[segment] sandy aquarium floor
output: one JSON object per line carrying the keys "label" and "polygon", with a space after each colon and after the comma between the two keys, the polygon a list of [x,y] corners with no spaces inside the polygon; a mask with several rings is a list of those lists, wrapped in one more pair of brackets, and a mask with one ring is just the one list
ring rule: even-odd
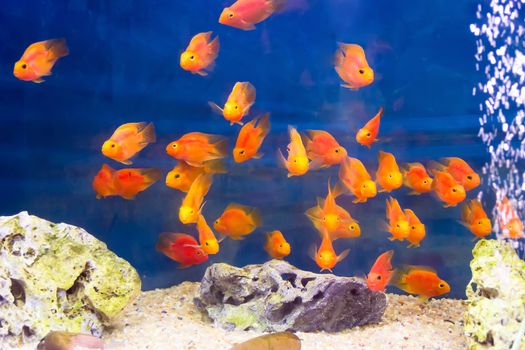
{"label": "sandy aquarium floor", "polygon": [[[239,331],[231,332],[216,328],[203,318],[192,302],[198,291],[199,284],[186,282],[172,288],[143,292],[133,305],[126,310],[104,337],[109,347],[114,350],[165,350],[227,350],[235,344],[259,335],[259,333]],[[466,348],[466,341],[462,332],[462,317],[465,307],[462,301],[447,299],[432,300],[427,303],[422,303],[415,297],[389,294],[389,305],[381,323],[352,329],[345,332],[335,334],[325,333],[296,333],[302,340],[302,350],[351,349],[409,349],[420,350],[425,349],[442,350]]]}

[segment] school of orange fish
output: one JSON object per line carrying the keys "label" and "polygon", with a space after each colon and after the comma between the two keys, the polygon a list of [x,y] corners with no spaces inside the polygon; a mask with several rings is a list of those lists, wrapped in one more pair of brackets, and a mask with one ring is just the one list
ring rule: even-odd
{"label": "school of orange fish", "polygon": [[[333,187],[328,180],[327,197],[317,199],[317,205],[307,210],[305,214],[319,233],[321,240],[320,248],[312,247],[310,254],[322,271],[331,269],[349,254],[349,249],[337,254],[331,243],[338,239],[358,238],[363,229],[346,209],[337,204],[336,199],[342,195],[353,195],[355,203],[363,203],[377,196],[378,192],[390,193],[404,186],[411,190],[410,195],[433,193],[445,207],[453,207],[466,200],[467,193],[480,185],[480,177],[463,159],[453,157],[430,163],[426,169],[422,163],[408,163],[400,167],[393,153],[379,151],[377,169],[374,180],[361,160],[349,156],[347,151],[329,132],[322,130],[309,130],[301,134],[296,128],[290,126],[286,157],[278,148],[277,157],[289,176],[302,176],[311,171],[339,165],[339,180]],[[179,263],[181,268],[204,263],[210,254],[218,254],[221,241],[225,238],[240,240],[253,233],[261,224],[262,218],[256,208],[230,202],[213,224],[212,230],[202,212],[206,196],[213,183],[213,175],[227,173],[223,161],[229,154],[226,137],[198,132],[189,132],[167,145],[166,153],[178,161],[177,165],[167,173],[165,183],[169,187],[186,193],[179,209],[179,221],[186,225],[195,224],[199,239],[184,233],[164,233],[160,235],[156,249]],[[256,99],[256,89],[250,82],[236,82],[222,107],[213,102],[209,102],[210,107],[232,125],[241,125],[232,154],[235,162],[240,163],[261,158],[263,154],[259,150],[270,129],[269,113],[243,123]],[[393,269],[391,262],[393,251],[388,251],[378,257],[366,279],[370,290],[384,291],[387,285],[392,285],[408,293],[415,294],[425,299],[448,293],[451,287],[431,268],[424,266],[402,265]],[[130,200],[162,178],[161,170],[150,168],[125,168],[117,170],[104,163],[91,183],[98,199],[114,195]],[[57,60],[69,54],[65,39],[52,39],[31,44],[14,67],[14,75],[21,80],[42,83],[44,77],[49,76]],[[149,144],[156,141],[155,130],[152,123],[139,122],[120,125],[102,146],[101,151],[104,156],[125,165],[132,165],[131,159]],[[340,43],[334,57],[334,69],[343,82],[341,86],[354,91],[374,83],[374,71],[368,64],[363,48],[356,44]],[[419,247],[426,235],[426,228],[413,210],[401,207],[395,197],[389,196],[386,201],[386,219],[384,230],[390,234],[389,239],[409,242],[408,247]],[[238,0],[220,14],[219,23],[244,30],[254,30],[256,25],[284,7],[286,0]],[[212,71],[220,49],[219,37],[210,32],[195,34],[180,57],[180,68],[205,77]],[[475,198],[462,205],[461,223],[471,231],[475,239],[487,237],[492,233],[492,224],[481,203]],[[505,197],[497,206],[502,215],[498,220],[506,238],[515,239],[524,237],[524,226],[511,202]],[[361,145],[370,148],[377,141],[384,111],[381,107],[377,114],[358,130],[355,139]],[[267,233],[264,248],[273,259],[283,259],[290,254],[292,248],[281,231]],[[214,231],[221,236],[218,240]]]}

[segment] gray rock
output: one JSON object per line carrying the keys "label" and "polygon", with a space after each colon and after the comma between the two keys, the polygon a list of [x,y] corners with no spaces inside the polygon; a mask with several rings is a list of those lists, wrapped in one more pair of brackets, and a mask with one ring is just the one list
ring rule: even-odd
{"label": "gray rock", "polygon": [[354,327],[379,322],[386,308],[387,300],[385,293],[370,291],[362,279],[351,277],[340,277],[329,274],[317,274],[297,269],[285,261],[273,260],[261,265],[249,265],[243,268],[238,268],[222,263],[214,264],[208,268],[201,283],[199,296],[195,300],[196,305],[205,312],[218,326],[228,329],[251,329],[270,332],[293,331],[302,331],[306,332],[321,331],[335,332]]}
{"label": "gray rock", "polygon": [[107,249],[106,245],[81,228],[61,223],[55,224],[22,211],[19,215],[8,217],[0,217],[0,349],[20,349],[24,344],[33,349],[30,345],[36,343],[50,331],[57,330],[101,335],[104,325],[119,314],[140,293],[141,281],[135,269],[128,263]]}

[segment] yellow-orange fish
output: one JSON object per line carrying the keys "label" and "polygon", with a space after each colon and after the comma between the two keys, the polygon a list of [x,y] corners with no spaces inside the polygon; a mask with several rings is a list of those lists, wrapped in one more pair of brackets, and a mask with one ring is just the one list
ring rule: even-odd
{"label": "yellow-orange fish", "polygon": [[466,197],[466,193],[464,187],[455,180],[452,175],[447,172],[442,171],[438,170],[433,170],[434,180],[433,178],[432,187],[438,198],[445,203],[444,206],[445,208],[450,207],[455,207],[459,203],[463,201]]}
{"label": "yellow-orange fish", "polygon": [[308,158],[312,161],[310,164],[310,169],[315,169],[328,167],[334,165],[340,164],[347,155],[346,149],[340,145],[334,137],[329,133],[323,130],[309,130],[307,135],[303,136]]}
{"label": "yellow-orange fish", "polygon": [[404,212],[409,224],[409,233],[406,239],[410,243],[408,247],[419,247],[421,241],[425,238],[426,234],[426,230],[425,226],[411,209],[405,209]]}
{"label": "yellow-orange fish", "polygon": [[183,161],[179,161],[177,165],[172,170],[167,173],[165,181],[166,185],[167,186],[187,193],[191,185],[198,176],[204,173],[215,174],[226,173],[223,163],[219,160],[211,161],[205,162],[203,167],[194,167]]}
{"label": "yellow-orange fish", "polygon": [[395,271],[391,284],[408,293],[419,295],[421,299],[427,300],[426,299],[444,294],[450,292],[450,287],[446,281],[438,277],[437,273],[431,267],[421,266],[403,265],[395,270]]}
{"label": "yellow-orange fish", "polygon": [[481,181],[479,175],[473,171],[473,170],[463,159],[456,157],[451,157],[447,158],[444,158],[445,166],[439,169],[449,173],[457,182],[463,186],[466,191],[469,191],[479,186]]}
{"label": "yellow-orange fish", "polygon": [[184,161],[188,164],[195,167],[206,167],[207,162],[215,160],[221,159],[227,156],[227,141],[223,136],[208,134],[197,132],[192,132],[184,135],[176,141],[170,143],[166,148],[166,152],[171,156],[176,159]]}
{"label": "yellow-orange fish", "polygon": [[129,169],[121,169],[115,172],[114,177],[114,183],[116,194],[128,200],[132,199],[140,192],[144,191],[161,178],[161,173],[159,169],[149,168],[143,169],[139,168],[133,169],[127,168]]}
{"label": "yellow-orange fish", "polygon": [[103,198],[111,196],[117,195],[115,188],[114,181],[114,175],[116,170],[104,163],[101,168],[94,178],[92,182],[92,186],[97,195],[96,196],[97,199]]}
{"label": "yellow-orange fish", "polygon": [[251,121],[242,127],[239,133],[233,153],[234,161],[238,163],[242,163],[252,158],[258,159],[261,158],[263,154],[259,152],[259,150],[265,138],[269,132],[270,125],[269,120],[269,114],[265,114],[262,118],[256,118]]}
{"label": "yellow-orange fish", "polygon": [[393,154],[387,152],[379,151],[378,159],[379,165],[376,174],[376,182],[380,185],[381,189],[379,192],[390,192],[401,187],[403,183],[403,177],[400,171],[395,158]]}
{"label": "yellow-orange fish", "polygon": [[218,35],[212,41],[211,38],[213,31],[196,34],[191,40],[187,48],[180,56],[180,64],[181,68],[194,74],[198,74],[202,76],[208,75],[207,71],[211,71],[213,69],[214,63],[218,55],[220,46]]}
{"label": "yellow-orange fish", "polygon": [[405,186],[411,189],[410,195],[418,195],[422,193],[427,193],[432,191],[432,179],[427,172],[424,166],[420,163],[408,163],[404,165],[402,170],[404,181]]}
{"label": "yellow-orange fish", "polygon": [[366,59],[365,53],[362,47],[356,44],[351,44],[339,43],[339,47],[335,55],[335,69],[340,78],[346,83],[341,85],[342,86],[354,90],[370,85],[374,80],[374,71],[370,67]]}
{"label": "yellow-orange fish", "polygon": [[119,126],[110,138],[104,142],[102,149],[102,153],[107,157],[126,165],[132,164],[130,159],[134,156],[149,144],[156,141],[155,129],[152,123],[148,123],[141,122],[139,123],[129,123]]}
{"label": "yellow-orange fish", "polygon": [[361,161],[356,158],[346,157],[343,161],[340,167],[339,174],[340,183],[344,184],[344,189],[339,183],[336,189],[336,195],[347,190],[351,192],[356,198],[353,202],[356,203],[365,202],[370,198],[377,196],[377,191],[376,184],[372,181],[371,177]]}
{"label": "yellow-orange fish", "polygon": [[236,124],[243,125],[242,118],[248,114],[251,107],[255,102],[256,96],[256,89],[250,82],[237,82],[234,86],[223,108],[212,102],[208,104],[216,111],[223,116],[226,120],[230,122],[230,125]]}
{"label": "yellow-orange fish", "polygon": [[398,240],[402,241],[408,237],[410,232],[410,228],[408,219],[403,211],[400,206],[397,200],[392,197],[389,197],[386,202],[387,231],[392,235],[388,240]]}
{"label": "yellow-orange fish", "polygon": [[317,264],[321,270],[321,272],[325,270],[332,272],[332,270],[338,262],[342,261],[348,254],[350,250],[348,249],[344,250],[341,254],[337,255],[333,247],[332,242],[327,233],[324,231],[321,245],[318,250],[314,245],[309,252],[310,256]]}
{"label": "yellow-orange fish", "polygon": [[288,171],[288,177],[304,175],[309,169],[309,161],[307,155],[306,150],[304,146],[300,135],[295,128],[289,127],[290,142],[287,147],[288,154],[288,158],[285,158],[280,150],[278,150],[278,156],[281,163]]}
{"label": "yellow-orange fish", "polygon": [[483,208],[482,204],[477,200],[471,200],[471,201],[463,205],[461,215],[462,220],[461,223],[471,231],[475,236],[473,240],[484,238],[490,235],[492,231],[492,226],[491,221],[486,213]]}
{"label": "yellow-orange fish", "polygon": [[187,193],[182,202],[182,204],[179,210],[179,217],[180,221],[184,224],[197,223],[200,214],[202,209],[203,203],[204,198],[208,192],[212,184],[213,180],[211,174],[200,174],[194,181],[191,185]]}
{"label": "yellow-orange fish", "polygon": [[381,107],[376,115],[370,120],[366,123],[364,127],[360,129],[356,135],[356,141],[360,144],[369,148],[374,142],[378,141],[377,137],[379,132],[380,122],[384,112],[383,107]]}
{"label": "yellow-orange fish", "polygon": [[240,240],[254,231],[258,227],[261,225],[262,221],[259,211],[255,208],[238,204],[230,203],[226,208],[219,218],[214,223],[214,229],[221,234],[226,236],[234,240]]}
{"label": "yellow-orange fish", "polygon": [[31,81],[37,83],[41,83],[45,81],[41,78],[52,74],[51,70],[59,58],[69,55],[69,51],[65,39],[51,39],[45,41],[37,42],[30,45],[25,51],[20,60],[15,63],[13,73],[16,78],[25,81]]}
{"label": "yellow-orange fish", "polygon": [[274,259],[282,259],[289,255],[291,250],[290,244],[286,240],[283,235],[281,231],[276,230],[266,234],[266,242],[264,248],[267,253]]}
{"label": "yellow-orange fish", "polygon": [[203,215],[200,213],[197,222],[197,228],[199,235],[199,240],[200,248],[207,254],[217,254],[219,251],[219,242],[216,238],[213,232],[207,223]]}
{"label": "yellow-orange fish", "polygon": [[525,237],[524,232],[524,226],[523,222],[520,218],[516,210],[506,195],[502,200],[497,203],[498,218],[499,226],[504,238],[515,239],[519,239]]}

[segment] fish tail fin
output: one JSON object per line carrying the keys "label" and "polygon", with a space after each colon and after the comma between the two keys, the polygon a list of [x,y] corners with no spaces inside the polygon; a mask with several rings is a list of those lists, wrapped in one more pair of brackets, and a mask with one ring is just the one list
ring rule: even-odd
{"label": "fish tail fin", "polygon": [[153,123],[149,123],[140,131],[141,143],[152,143],[156,142],[156,137],[155,128]]}
{"label": "fish tail fin", "polygon": [[276,12],[282,11],[285,7],[287,3],[288,0],[271,0],[272,6],[273,11]]}
{"label": "fish tail fin", "polygon": [[334,198],[336,198],[345,193],[347,193],[347,189],[346,188],[342,182],[338,181],[335,186],[331,189],[331,192]]}
{"label": "fish tail fin", "polygon": [[392,285],[398,288],[403,289],[402,287],[406,284],[405,277],[409,272],[411,268],[410,265],[402,265],[393,270],[394,271],[392,277],[390,281],[390,285]]}
{"label": "fish tail fin", "polygon": [[280,149],[277,150],[277,155],[279,162],[281,166],[287,169],[288,167],[287,161],[283,154],[282,153]]}
{"label": "fish tail fin", "polygon": [[158,181],[162,176],[160,169],[154,168],[149,168],[141,170],[141,174],[145,177],[145,182],[150,185]]}
{"label": "fish tail fin", "polygon": [[207,161],[203,163],[203,168],[206,173],[215,174],[224,174],[228,172],[225,167],[224,162],[220,159],[215,159],[213,160]]}
{"label": "fish tail fin", "polygon": [[431,174],[435,176],[435,173],[439,171],[444,171],[446,170],[446,166],[438,162],[434,161],[429,161],[428,166],[429,171]]}
{"label": "fish tail fin", "polygon": [[228,143],[227,139],[223,138],[222,138],[215,142],[214,144],[215,152],[222,157],[226,157],[226,156],[228,152]]}
{"label": "fish tail fin", "polygon": [[270,127],[269,117],[270,115],[269,113],[265,113],[258,121],[257,123],[257,127],[261,127],[260,128],[263,132],[264,135],[267,135],[269,131]]}
{"label": "fish tail fin", "polygon": [[462,224],[467,223],[470,221],[471,213],[471,209],[469,205],[470,204],[464,204],[461,209],[461,222]]}
{"label": "fish tail fin", "polygon": [[262,225],[262,218],[260,212],[257,208],[253,208],[250,214],[254,226],[259,227]]}
{"label": "fish tail fin", "polygon": [[48,51],[48,60],[51,61],[55,60],[68,55],[69,54],[69,50],[65,39],[63,38],[59,38],[61,39],[51,39],[46,41],[45,44],[46,48]]}

